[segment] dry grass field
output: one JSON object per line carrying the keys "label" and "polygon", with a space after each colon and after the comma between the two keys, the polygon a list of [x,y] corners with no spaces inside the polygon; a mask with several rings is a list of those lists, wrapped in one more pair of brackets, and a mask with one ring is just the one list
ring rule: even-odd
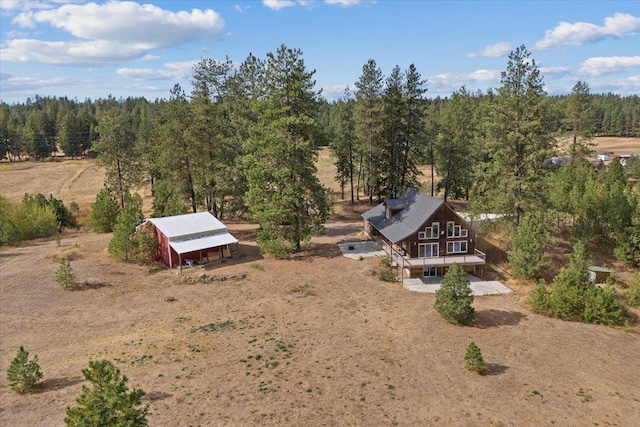
{"label": "dry grass field", "polygon": [[[433,309],[434,296],[406,291],[373,276],[378,260],[355,261],[341,257],[335,242],[361,237],[357,214],[339,204],[324,236],[315,236],[302,253],[283,260],[260,256],[255,243],[255,224],[229,222],[229,228],[240,240],[239,251],[246,257],[191,270],[180,276],[175,271],[115,262],[106,253],[110,235],[85,232],[65,234],[59,247],[53,239],[0,250],[0,426],[61,426],[67,407],[74,404],[83,384],[81,370],[89,359],[108,358],[130,379],[130,385],[146,390],[145,402],[150,405],[150,426],[349,425],[360,426],[479,425],[637,426],[640,415],[640,335],[637,330],[559,321],[534,314],[527,308],[522,291],[510,295],[475,298],[477,321],[473,327],[457,327],[445,323]],[[25,192],[51,194],[68,202],[74,199],[85,211],[102,184],[102,176],[89,160],[0,166],[0,192],[17,201]],[[37,356],[45,376],[43,385],[35,394],[17,395],[10,390],[4,373],[20,345]],[[471,340],[479,346],[488,365],[488,375],[479,376],[464,370],[464,352]],[[55,274],[60,257],[69,257],[81,289],[67,292],[55,284]],[[320,159],[321,180],[335,188],[327,152],[323,150]],[[231,278],[210,282],[183,280],[184,276],[195,278],[201,275]]]}

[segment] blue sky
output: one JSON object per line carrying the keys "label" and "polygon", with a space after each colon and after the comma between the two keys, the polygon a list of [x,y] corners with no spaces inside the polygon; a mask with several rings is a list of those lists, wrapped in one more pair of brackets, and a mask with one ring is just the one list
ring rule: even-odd
{"label": "blue sky", "polygon": [[448,96],[463,85],[472,90],[500,87],[500,72],[505,69],[509,52],[523,43],[530,50],[544,78],[546,92],[550,94],[567,94],[578,80],[587,82],[593,93],[611,92],[623,95],[640,94],[640,1],[438,1],[344,0],[184,1],[150,0],[146,1],[0,0],[0,99],[7,103],[23,102],[34,95],[75,97],[80,101],[89,98],[144,96],[151,100],[168,97],[170,90],[177,81],[189,93],[192,65],[202,58],[222,59],[226,56],[240,64],[250,52],[259,57],[276,50],[281,44],[302,50],[307,68],[316,70],[317,87],[328,100],[338,98],[348,84],[352,89],[367,60],[373,58],[386,76],[397,63],[403,70],[413,63],[426,81],[427,97]]}

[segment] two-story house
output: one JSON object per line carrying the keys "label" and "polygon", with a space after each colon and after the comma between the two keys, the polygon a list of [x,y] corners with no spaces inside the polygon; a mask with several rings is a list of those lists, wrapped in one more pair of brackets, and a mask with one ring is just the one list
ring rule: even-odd
{"label": "two-story house", "polygon": [[[363,214],[365,231],[374,239],[381,242],[386,252],[401,269],[403,277],[419,277],[442,276],[448,267],[454,263],[461,265],[468,273],[483,275],[483,267],[486,263],[485,254],[476,249],[476,233],[451,207],[442,200],[431,197],[412,188],[408,188],[400,198],[387,200]],[[479,274],[476,267],[480,267]]]}

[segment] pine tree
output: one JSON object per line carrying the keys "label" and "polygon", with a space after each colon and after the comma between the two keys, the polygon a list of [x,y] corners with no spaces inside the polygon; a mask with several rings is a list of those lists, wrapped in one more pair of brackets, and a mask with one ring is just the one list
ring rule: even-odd
{"label": "pine tree", "polygon": [[476,156],[473,149],[477,131],[476,116],[476,102],[466,88],[462,87],[459,91],[454,92],[449,102],[445,104],[442,112],[440,132],[438,133],[435,154],[436,167],[441,178],[437,185],[438,190],[443,189],[445,203],[451,195],[456,199],[467,195],[472,183],[472,173]]}
{"label": "pine tree", "polygon": [[108,360],[89,361],[89,367],[82,370],[85,379],[91,383],[91,387],[83,385],[81,395],[76,399],[77,406],[67,408],[65,420],[66,426],[83,427],[111,426],[128,427],[143,427],[148,425],[148,405],[138,408],[141,404],[141,399],[145,394],[144,390],[135,388],[130,391],[127,386],[128,379]]}
{"label": "pine tree", "polygon": [[56,276],[56,281],[58,285],[65,289],[70,289],[74,287],[76,277],[68,259],[62,257]]}
{"label": "pine tree", "polygon": [[549,239],[549,235],[545,230],[544,221],[537,218],[531,215],[525,215],[517,226],[512,239],[512,252],[508,255],[509,264],[514,275],[522,278],[531,279],[535,278],[548,267],[545,257],[545,248]]}
{"label": "pine tree", "polygon": [[486,193],[477,195],[485,198],[485,207],[506,212],[510,210],[517,225],[524,211],[531,210],[539,203],[538,196],[545,193],[541,186],[545,174],[544,161],[550,154],[553,142],[550,132],[543,81],[535,62],[525,47],[521,46],[510,53],[506,71],[501,73],[501,86],[492,102],[487,123],[488,137],[487,146],[488,150],[484,173],[479,176],[488,184],[485,188]]}
{"label": "pine tree", "polygon": [[15,358],[12,361],[7,372],[7,377],[10,387],[15,391],[21,394],[31,391],[35,387],[37,382],[42,379],[43,375],[38,364],[38,359],[36,355],[32,360],[29,360],[29,353],[21,346],[18,351]]}
{"label": "pine tree", "polygon": [[470,371],[483,375],[485,371],[485,364],[480,349],[476,346],[474,342],[471,342],[467,348],[465,356],[465,367]]}
{"label": "pine tree", "polygon": [[355,102],[349,89],[347,86],[342,98],[335,103],[333,109],[337,117],[332,121],[334,137],[330,144],[330,149],[335,158],[336,174],[336,181],[340,183],[341,191],[341,199],[345,198],[344,191],[345,185],[349,183],[350,196],[351,204],[355,203],[354,184],[354,176],[357,159],[357,148],[355,130],[355,123],[354,114]]}
{"label": "pine tree", "polygon": [[121,260],[128,261],[133,259],[138,249],[134,235],[136,231],[136,226],[140,224],[144,218],[142,212],[142,200],[138,194],[134,194],[128,197],[124,207],[119,213],[114,227],[113,236],[108,246],[108,252],[115,258]]}
{"label": "pine tree", "polygon": [[105,185],[96,196],[96,201],[91,205],[92,209],[90,215],[90,222],[94,231],[104,233],[113,231],[120,208],[110,189]]}
{"label": "pine tree", "polygon": [[136,148],[136,137],[131,115],[127,113],[124,106],[119,104],[115,99],[109,98],[105,103],[104,107],[99,116],[99,127],[100,137],[93,147],[98,154],[98,163],[106,169],[105,183],[117,196],[121,208],[124,206],[126,198],[134,187],[140,184],[141,176],[140,158]]}
{"label": "pine tree", "polygon": [[471,324],[475,319],[475,311],[472,305],[474,300],[468,278],[461,266],[457,264],[453,264],[448,270],[442,280],[440,289],[436,290],[436,295],[434,307],[445,319],[449,323],[464,325]]}
{"label": "pine tree", "polygon": [[254,105],[258,119],[251,126],[249,139],[245,143],[246,154],[243,160],[246,168],[248,187],[246,199],[253,216],[260,224],[258,238],[262,251],[275,252],[284,252],[301,249],[301,243],[309,240],[312,232],[322,232],[330,209],[327,191],[318,181],[315,161],[318,156],[315,143],[320,137],[320,129],[315,118],[318,110],[318,94],[314,89],[313,71],[306,70],[301,50],[287,48],[283,45],[274,53],[268,53],[260,81],[264,97]]}
{"label": "pine tree", "polygon": [[570,133],[571,140],[570,145],[570,164],[572,165],[579,159],[583,159],[591,153],[594,145],[592,139],[595,132],[595,122],[594,118],[589,85],[584,82],[578,81],[572,89],[572,92],[569,98],[567,115],[565,125]]}
{"label": "pine tree", "polygon": [[381,197],[381,184],[380,177],[382,173],[380,169],[380,150],[384,143],[382,136],[382,107],[383,76],[374,59],[369,59],[363,67],[361,76],[355,84],[357,88],[355,113],[356,125],[356,133],[358,141],[360,162],[362,173],[358,173],[363,177],[366,193],[372,206],[374,193]]}

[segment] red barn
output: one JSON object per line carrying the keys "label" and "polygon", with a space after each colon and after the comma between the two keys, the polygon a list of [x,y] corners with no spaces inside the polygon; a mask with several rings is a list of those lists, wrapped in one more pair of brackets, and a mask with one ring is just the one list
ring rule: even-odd
{"label": "red barn", "polygon": [[159,244],[157,259],[170,267],[180,266],[194,262],[209,261],[231,256],[229,245],[238,243],[237,239],[227,231],[227,227],[209,212],[202,212],[159,218],[148,218],[145,222],[153,225]]}

